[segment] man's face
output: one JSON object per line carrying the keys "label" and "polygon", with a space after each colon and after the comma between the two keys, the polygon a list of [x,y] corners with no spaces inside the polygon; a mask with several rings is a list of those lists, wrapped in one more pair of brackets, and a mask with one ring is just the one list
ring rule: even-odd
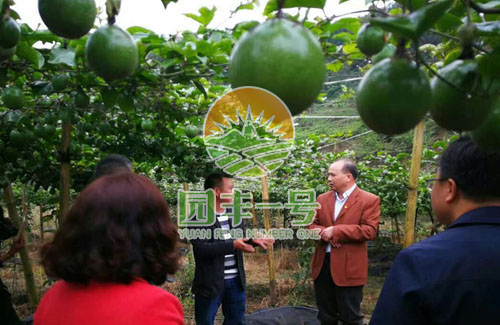
{"label": "man's face", "polygon": [[350,182],[351,174],[342,172],[343,162],[336,162],[331,165],[328,171],[328,183],[331,189],[338,192],[344,192],[347,188]]}
{"label": "man's face", "polygon": [[234,186],[233,179],[224,177],[221,182],[220,185],[215,188],[216,195],[218,199],[222,202],[228,203],[232,202],[232,198],[221,198],[220,194],[224,193],[225,194],[232,194],[232,193]]}

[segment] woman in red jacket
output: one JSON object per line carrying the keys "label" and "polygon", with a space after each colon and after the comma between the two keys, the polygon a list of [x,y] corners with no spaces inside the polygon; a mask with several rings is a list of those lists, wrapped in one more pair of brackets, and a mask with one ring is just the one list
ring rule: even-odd
{"label": "woman in red jacket", "polygon": [[88,186],[80,195],[64,220],[52,241],[42,248],[42,263],[47,274],[60,279],[44,296],[34,316],[35,325],[122,324],[184,324],[184,314],[179,300],[173,294],[153,285],[160,285],[165,281],[166,275],[174,273],[178,267],[178,256],[176,245],[178,236],[176,228],[169,216],[167,204],[159,191],[152,182],[145,177],[130,173],[101,177]]}

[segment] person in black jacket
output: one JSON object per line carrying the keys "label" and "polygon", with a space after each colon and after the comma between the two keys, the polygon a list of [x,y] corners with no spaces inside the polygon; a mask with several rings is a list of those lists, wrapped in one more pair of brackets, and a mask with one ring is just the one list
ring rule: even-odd
{"label": "person in black jacket", "polygon": [[446,230],[410,246],[398,254],[387,277],[370,322],[373,325],[430,325],[434,324],[447,325],[498,324],[500,317],[500,249],[500,152],[483,152],[470,137],[463,137],[449,144],[441,159],[436,177],[429,180],[433,183],[431,198],[433,210],[437,220],[442,224],[448,226]]}
{"label": "person in black jacket", "polygon": [[[10,293],[0,279],[0,320],[1,324],[10,325],[20,324],[20,321],[13,307]],[[0,241],[8,239],[16,235],[17,229],[11,225],[10,221],[4,218],[2,207],[0,205]],[[15,254],[25,246],[24,236],[20,236],[13,241],[12,245],[7,253],[0,255],[0,268],[4,262]]]}
{"label": "person in black jacket", "polygon": [[[221,304],[224,317],[224,324],[243,324],[246,303],[245,286],[245,275],[242,252],[255,253],[254,247],[244,239],[232,239],[228,232],[223,239],[217,239],[213,236],[209,239],[192,239],[195,262],[195,274],[192,291],[195,295],[195,320],[198,325],[213,324],[217,312]],[[221,199],[221,193],[232,193],[234,185],[231,176],[223,173],[215,173],[205,178],[205,189],[214,189],[216,201],[216,220],[214,225],[204,228],[212,231],[217,228],[228,230],[236,228],[244,229],[243,223],[233,227],[232,219],[225,215],[226,210],[220,204],[231,202],[231,199]],[[275,241],[268,239],[254,239],[253,243],[265,249]]]}

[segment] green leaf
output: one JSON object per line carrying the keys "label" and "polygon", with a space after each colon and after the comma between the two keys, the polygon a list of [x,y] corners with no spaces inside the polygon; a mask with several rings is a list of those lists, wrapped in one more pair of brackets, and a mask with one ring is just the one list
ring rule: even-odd
{"label": "green leaf", "polygon": [[496,36],[500,35],[500,21],[490,21],[492,22],[488,22],[480,23],[476,24],[479,36]]}
{"label": "green leaf", "polygon": [[65,48],[56,48],[51,51],[50,56],[48,63],[53,64],[63,64],[67,65],[71,67],[75,67],[76,66],[75,59],[75,50],[71,48],[63,49]]}
{"label": "green leaf", "polygon": [[167,8],[168,4],[170,4],[172,2],[177,3],[178,0],[161,0],[162,3],[165,9]]}
{"label": "green leaf", "polygon": [[119,14],[121,4],[121,0],[107,0],[106,3],[106,12],[108,17],[113,17]]}
{"label": "green leaf", "polygon": [[[294,8],[298,7],[307,8],[316,8],[323,9],[325,5],[326,1],[327,0],[288,0],[284,2],[283,8]],[[264,15],[267,15],[277,10],[278,8],[277,0],[269,0],[266,5],[265,9],[264,10]]]}
{"label": "green leaf", "polygon": [[118,105],[123,111],[128,112],[132,112],[134,109],[134,101],[133,97],[127,94],[122,93],[118,95],[117,99],[117,103]]}
{"label": "green leaf", "polygon": [[152,31],[148,29],[138,26],[134,26],[127,28],[127,31],[132,35],[140,33],[146,34],[150,34],[154,35],[156,34]]}
{"label": "green leaf", "polygon": [[232,12],[235,13],[241,10],[253,10],[254,8],[254,4],[258,4],[258,0],[253,0],[249,2],[244,4],[245,3],[242,3]]}
{"label": "green leaf", "polygon": [[193,83],[200,92],[202,92],[203,95],[205,99],[208,99],[208,95],[206,90],[204,86],[197,80],[192,80]]}
{"label": "green leaf", "polygon": [[44,43],[48,42],[49,43],[54,42],[63,43],[63,40],[59,37],[55,35],[48,30],[43,30],[39,31],[37,30],[23,36],[24,38],[25,39],[32,43],[34,43],[38,41],[40,41]]}
{"label": "green leaf", "polygon": [[102,99],[104,104],[106,108],[111,108],[116,104],[118,95],[116,91],[114,89],[110,88],[103,88],[101,91]]}
{"label": "green leaf", "polygon": [[407,16],[392,16],[381,18],[371,18],[369,22],[373,25],[378,26],[385,30],[396,34],[414,39],[416,39],[433,26],[445,13],[449,8],[453,2],[453,0],[441,0],[443,1],[438,1],[425,6]]}
{"label": "green leaf", "polygon": [[463,24],[462,20],[457,16],[448,12],[449,13],[446,13],[440,18],[436,24],[437,30],[444,32],[452,31],[456,31],[457,28]]}
{"label": "green leaf", "polygon": [[346,54],[350,54],[360,52],[358,48],[356,43],[349,43],[351,44],[347,44],[342,47],[342,51]]}
{"label": "green leaf", "polygon": [[205,56],[212,56],[214,53],[215,52],[213,46],[212,48],[212,43],[202,39],[196,43],[198,52]]}
{"label": "green leaf", "polygon": [[500,1],[496,0],[497,1],[489,1],[481,5],[482,8],[489,9],[496,8],[500,6]]}
{"label": "green leaf", "polygon": [[396,0],[396,2],[397,2],[406,8],[411,9],[412,12],[421,8],[426,4],[426,0]]}
{"label": "green leaf", "polygon": [[500,53],[492,53],[486,55],[479,60],[478,67],[480,74],[488,80],[498,80],[500,77],[499,72],[500,74]]}
{"label": "green leaf", "polygon": [[199,10],[200,15],[198,16],[194,14],[190,13],[184,15],[198,22],[202,25],[206,27],[213,19],[215,13],[217,9],[215,6],[211,9],[206,8],[208,7],[201,7]]}
{"label": "green leaf", "polygon": [[43,56],[40,52],[36,50],[25,41],[20,41],[17,46],[16,55],[21,58],[25,59],[33,65],[37,69],[39,69],[44,65],[45,61]]}
{"label": "green leaf", "polygon": [[354,34],[357,33],[357,32],[361,25],[360,19],[356,18],[343,18],[327,26],[326,29],[327,30],[332,33],[332,34],[341,29],[345,29]]}
{"label": "green leaf", "polygon": [[451,51],[446,55],[444,62],[444,65],[446,65],[454,61],[459,57],[462,52],[462,50],[460,49],[455,49]]}
{"label": "green leaf", "polygon": [[10,17],[16,20],[20,20],[20,15],[15,11],[11,9],[10,13]]}
{"label": "green leaf", "polygon": [[336,72],[340,71],[343,67],[343,63],[339,61],[335,61],[335,62],[327,64],[326,67],[329,71]]}
{"label": "green leaf", "polygon": [[349,43],[355,40],[356,36],[353,34],[345,32],[340,32],[342,33],[335,34],[333,37],[334,40],[341,40],[346,43]]}

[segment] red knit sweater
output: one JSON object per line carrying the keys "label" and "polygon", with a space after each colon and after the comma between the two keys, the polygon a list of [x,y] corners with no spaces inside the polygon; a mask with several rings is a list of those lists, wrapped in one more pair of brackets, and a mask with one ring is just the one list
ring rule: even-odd
{"label": "red knit sweater", "polygon": [[89,324],[95,325],[124,324],[144,324],[148,325],[163,324],[175,325],[184,324],[184,315],[182,307],[178,299],[170,293],[143,280],[139,279],[128,285],[113,283],[102,283],[92,282],[88,285],[73,284],[61,280],[51,287],[44,296],[34,315],[34,325],[70,325]]}

